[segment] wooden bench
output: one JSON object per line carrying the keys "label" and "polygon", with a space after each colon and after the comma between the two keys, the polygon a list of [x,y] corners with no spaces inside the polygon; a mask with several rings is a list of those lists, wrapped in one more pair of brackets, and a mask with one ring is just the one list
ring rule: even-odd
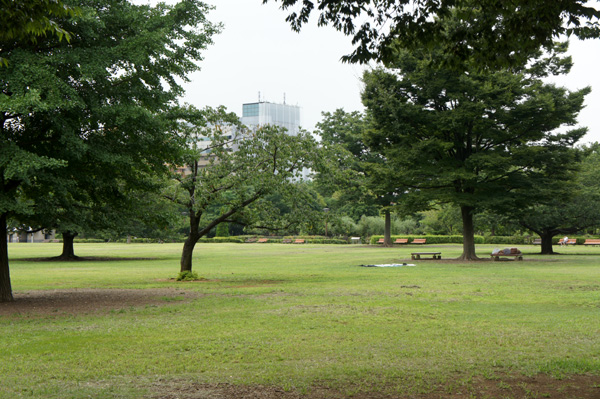
{"label": "wooden bench", "polygon": [[291,243],[294,241],[291,239],[284,239],[283,238],[282,243],[287,244],[287,243]]}
{"label": "wooden bench", "polygon": [[594,245],[592,246],[600,245],[600,239],[586,239],[583,245]]}
{"label": "wooden bench", "polygon": [[256,242],[260,243],[264,243],[268,242],[268,239],[266,238],[261,238]]}
{"label": "wooden bench", "polygon": [[377,243],[380,244],[384,244],[385,241],[384,238],[380,238]]}
{"label": "wooden bench", "polygon": [[399,238],[394,241],[394,244],[408,244],[408,239],[404,238]]}
{"label": "wooden bench", "polygon": [[541,239],[541,238],[537,239],[534,239],[532,244],[535,245],[541,245],[542,240]]}
{"label": "wooden bench", "polygon": [[515,259],[513,260],[522,261],[523,257],[521,252],[517,250],[515,252],[514,248],[510,253],[505,253],[502,251],[496,254],[492,253],[491,256],[493,261],[499,261],[501,257],[512,257]]}
{"label": "wooden bench", "polygon": [[303,239],[297,239],[293,242],[296,244],[304,244],[305,242],[305,240]]}
{"label": "wooden bench", "polygon": [[515,260],[522,261],[523,259],[522,253],[518,253],[520,254],[492,254],[491,256],[493,261],[499,261],[500,259],[500,257],[513,257],[514,259]]}
{"label": "wooden bench", "polygon": [[414,240],[410,243],[413,244],[426,244],[426,239],[412,239]]}
{"label": "wooden bench", "polygon": [[411,253],[411,259],[414,260],[419,260],[424,259],[420,257],[423,256],[433,256],[430,258],[423,258],[426,259],[432,259],[436,260],[437,259],[441,259],[441,252],[413,252],[415,253]]}
{"label": "wooden bench", "polygon": [[575,245],[576,243],[576,239],[567,239],[567,243],[563,242],[563,239],[559,239],[558,244],[563,245]]}
{"label": "wooden bench", "polygon": [[244,242],[249,243],[253,243],[257,241],[257,238],[249,238]]}

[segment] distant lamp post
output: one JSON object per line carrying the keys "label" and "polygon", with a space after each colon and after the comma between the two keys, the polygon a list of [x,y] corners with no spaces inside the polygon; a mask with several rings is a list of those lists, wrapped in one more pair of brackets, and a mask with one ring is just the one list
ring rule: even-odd
{"label": "distant lamp post", "polygon": [[325,237],[328,237],[328,220],[327,215],[330,209],[328,208],[323,208],[323,210],[325,213],[326,214],[325,219]]}

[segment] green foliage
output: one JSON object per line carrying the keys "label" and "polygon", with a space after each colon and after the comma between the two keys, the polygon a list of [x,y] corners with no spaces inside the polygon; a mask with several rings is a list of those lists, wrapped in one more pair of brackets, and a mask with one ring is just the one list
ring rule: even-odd
{"label": "green foliage", "polygon": [[502,244],[509,245],[526,244],[530,244],[525,236],[492,236],[486,235],[484,238],[484,244]]}
{"label": "green foliage", "polygon": [[[405,238],[409,239],[408,243],[410,244],[414,239],[427,239],[426,244],[433,244],[456,243],[463,243],[463,235],[391,235],[392,242],[399,238]],[[370,244],[377,244],[379,239],[384,238],[384,235],[375,235],[370,237]],[[484,244],[485,240],[483,236],[475,236],[474,239],[476,244]]]}
{"label": "green foliage", "polygon": [[443,206],[438,208],[425,211],[420,213],[421,218],[419,224],[425,234],[440,235],[453,235],[462,233],[462,223],[460,211],[457,207]]}
{"label": "green foliage", "polygon": [[[536,233],[541,237],[543,242],[552,240],[553,245],[560,238],[565,235],[570,236],[600,224],[600,154],[598,142],[582,147],[580,151],[581,159],[575,166],[579,169],[569,185],[564,187],[564,192],[547,201],[534,201],[518,213],[518,222],[527,229]],[[542,244],[542,253],[551,252],[551,246]]]}
{"label": "green foliage", "polygon": [[407,218],[403,219],[398,219],[392,220],[392,232],[398,234],[413,235],[417,235],[424,234],[418,223],[415,219],[411,218]]}
{"label": "green foliage", "polygon": [[197,273],[190,271],[184,271],[179,273],[176,279],[178,281],[196,281],[204,279],[200,277],[199,277]]}
{"label": "green foliage", "polygon": [[74,241],[74,243],[103,243],[107,241],[103,239],[91,238],[75,238]]}
{"label": "green foliage", "polygon": [[[383,192],[402,193],[395,201],[403,212],[427,211],[437,204],[446,204],[461,211],[466,258],[475,258],[472,237],[474,233],[473,216],[485,210],[510,215],[539,199],[557,199],[571,184],[577,156],[572,147],[586,132],[586,128],[574,128],[563,133],[555,133],[560,126],[573,126],[589,88],[573,92],[545,83],[542,79],[547,76],[568,72],[571,65],[570,59],[561,57],[567,46],[558,44],[549,53],[537,52],[526,64],[503,70],[476,69],[470,60],[465,60],[461,69],[438,67],[446,55],[438,48],[422,48],[417,51],[398,49],[396,58],[388,67],[365,72],[363,99],[372,126],[364,136],[371,151],[379,153],[386,163],[373,163],[370,170],[374,180],[379,182]],[[453,25],[457,21],[449,18],[446,23]]]}
{"label": "green foliage", "polygon": [[225,237],[220,237],[216,236],[211,238],[205,237],[201,238],[197,241],[204,243],[243,243],[245,242],[245,238],[233,236]]}
{"label": "green foliage", "polygon": [[216,228],[216,231],[215,236],[218,237],[229,237],[229,224],[224,222],[224,223],[219,224]]}
{"label": "green foliage", "polygon": [[[374,60],[388,62],[394,60],[396,55],[394,43],[399,43],[401,47],[413,51],[426,47],[440,47],[446,56],[445,64],[455,67],[461,67],[464,60],[471,59],[480,67],[487,69],[522,64],[541,47],[550,47],[557,36],[573,34],[583,39],[600,36],[599,24],[600,12],[595,2],[586,3],[579,0],[553,1],[539,0],[515,0],[509,5],[496,0],[438,1],[416,2],[409,0],[322,0],[310,1],[288,0],[272,0],[281,3],[282,8],[291,10],[286,19],[297,32],[307,23],[312,12],[319,12],[318,25],[332,25],[335,29],[352,37],[352,44],[356,46],[352,53],[341,58],[346,62],[365,63]],[[449,27],[445,21],[452,14],[455,24]]]}
{"label": "green foliage", "polygon": [[8,65],[8,61],[4,56],[14,47],[22,43],[38,43],[41,36],[56,35],[60,41],[64,37],[68,42],[72,35],[61,27],[59,20],[66,17],[72,17],[79,15],[80,9],[68,5],[69,1],[49,0],[0,0],[0,7],[0,49],[0,68]]}
{"label": "green foliage", "polygon": [[368,237],[377,234],[382,234],[384,230],[384,219],[381,217],[376,217],[362,216],[357,225],[357,232],[359,236],[364,237]]}
{"label": "green foliage", "polygon": [[[38,1],[11,2],[9,9],[18,3],[23,5],[23,17],[35,24],[38,15],[47,23],[48,6],[58,8],[52,17],[61,18],[60,27],[73,35],[69,42],[53,36],[38,44],[26,40],[0,41],[1,56],[10,59],[9,65],[0,69],[0,215],[7,215],[31,226],[53,228],[74,233],[94,229],[117,229],[126,220],[137,217],[138,221],[167,225],[172,215],[157,217],[160,213],[145,207],[153,200],[147,195],[161,185],[154,175],[167,172],[167,165],[177,157],[180,143],[177,132],[178,97],[183,93],[182,84],[188,74],[199,69],[201,54],[219,28],[206,20],[205,15],[211,7],[197,0],[187,0],[171,6],[163,4],[152,7],[120,0]],[[0,256],[0,269],[8,270],[8,263]],[[4,285],[2,281],[8,273],[0,274],[0,291]],[[1,19],[7,16],[4,0]],[[75,6],[80,8],[81,13],[71,13]],[[8,35],[19,35],[18,28]]]}
{"label": "green foliage", "polygon": [[[201,111],[189,107],[181,112],[180,135],[186,143],[186,148],[177,164],[187,166],[189,174],[175,174],[168,195],[171,200],[185,208],[189,216],[188,237],[184,246],[181,264],[182,270],[191,270],[193,249],[196,242],[209,234],[211,230],[223,223],[235,222],[253,228],[284,229],[310,219],[315,220],[321,209],[314,209],[314,193],[298,182],[303,168],[314,168],[322,159],[315,140],[303,131],[296,136],[288,135],[283,128],[267,125],[251,131],[241,125],[237,116],[228,112],[222,107],[217,109],[207,108]],[[289,210],[283,216],[282,208]]]}

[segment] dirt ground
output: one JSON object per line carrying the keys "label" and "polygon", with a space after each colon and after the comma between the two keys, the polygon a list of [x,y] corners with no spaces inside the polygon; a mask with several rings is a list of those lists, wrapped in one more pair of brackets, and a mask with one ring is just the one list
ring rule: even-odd
{"label": "dirt ground", "polygon": [[[566,376],[560,380],[547,375],[525,376],[507,376],[490,379],[478,378],[465,383],[455,383],[437,387],[434,391],[425,393],[397,394],[391,386],[378,386],[368,390],[363,386],[338,389],[317,386],[302,392],[269,386],[254,386],[223,384],[197,384],[184,381],[171,381],[157,380],[148,387],[152,399],[338,399],[346,398],[361,399],[530,399],[539,398],[564,399],[600,399],[600,376],[588,375]],[[11,303],[0,303],[0,317],[39,317],[63,315],[94,314],[149,305],[168,305],[173,298],[184,302],[196,298],[201,294],[185,290],[185,287],[153,289],[84,289],[19,292],[14,293],[15,301]]]}
{"label": "dirt ground", "polygon": [[80,314],[100,313],[149,305],[167,305],[170,299],[176,298],[183,301],[198,297],[198,293],[177,288],[161,288],[159,289],[88,289],[52,290],[21,292],[13,293],[14,302],[6,303],[0,303],[0,316],[45,316],[61,314],[75,315]]}
{"label": "dirt ground", "polygon": [[600,399],[600,376],[576,376],[566,377],[559,380],[545,375],[538,375],[531,377],[506,377],[490,380],[479,378],[461,386],[441,386],[431,392],[423,393],[405,394],[393,393],[393,387],[379,387],[373,390],[358,389],[354,387],[346,387],[342,389],[332,389],[324,387],[315,387],[305,392],[287,391],[277,387],[259,386],[247,386],[224,384],[192,384],[181,382],[156,382],[151,388],[152,399],[235,399],[239,398],[250,399],[344,399],[348,398],[357,399],[535,399],[539,398],[562,399]]}

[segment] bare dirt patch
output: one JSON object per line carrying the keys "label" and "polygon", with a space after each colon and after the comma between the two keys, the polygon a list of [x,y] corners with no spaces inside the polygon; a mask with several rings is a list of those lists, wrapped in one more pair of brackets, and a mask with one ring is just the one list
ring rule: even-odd
{"label": "bare dirt patch", "polygon": [[78,256],[74,257],[69,257],[67,258],[58,256],[56,257],[27,258],[18,259],[18,260],[34,262],[78,262],[101,261],[130,261],[151,260],[155,260],[159,258],[146,258],[114,257],[100,257],[92,256],[82,257]]}
{"label": "bare dirt patch", "polygon": [[44,316],[62,314],[76,315],[78,314],[99,313],[150,305],[165,305],[173,301],[190,301],[201,294],[176,288],[162,288],[158,289],[79,289],[32,291],[14,293],[14,302],[0,303],[0,316],[16,316],[33,315]]}
{"label": "bare dirt patch", "polygon": [[158,399],[235,399],[239,398],[252,399],[338,399],[346,398],[361,399],[468,399],[477,398],[500,399],[524,399],[541,398],[564,399],[600,399],[600,377],[591,375],[576,375],[557,379],[547,375],[529,376],[507,376],[493,380],[477,378],[458,385],[445,384],[425,393],[399,393],[397,389],[389,386],[377,387],[372,390],[365,390],[364,386],[358,387],[349,386],[343,389],[335,389],[324,387],[314,387],[304,392],[283,389],[278,387],[257,385],[211,384],[188,383],[181,381],[158,381],[150,386],[151,398]]}

